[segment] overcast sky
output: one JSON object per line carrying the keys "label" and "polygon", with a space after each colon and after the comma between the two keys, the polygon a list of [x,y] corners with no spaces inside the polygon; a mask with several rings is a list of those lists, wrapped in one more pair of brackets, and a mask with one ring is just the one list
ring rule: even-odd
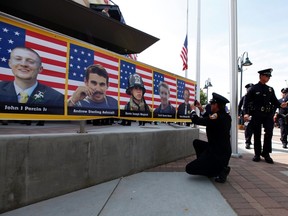
{"label": "overcast sky", "polygon": [[[277,97],[280,97],[280,90],[287,86],[288,56],[288,30],[287,26],[288,16],[288,0],[238,0],[237,4],[238,8],[238,52],[240,57],[246,50],[253,65],[249,67],[244,67],[243,78],[243,95],[245,92],[245,85],[250,82],[257,83],[259,79],[257,71],[266,68],[273,68],[272,76],[268,84],[274,88]],[[186,33],[187,7],[187,0],[113,0],[119,6],[127,24],[135,28],[161,39],[138,55],[138,60],[144,63],[179,75],[185,77],[185,71],[182,71],[182,61],[180,57],[180,52],[183,45]],[[203,88],[207,79],[210,78],[213,87],[209,88],[209,99],[212,92],[217,92],[229,98],[229,30],[229,4],[230,0],[201,0],[201,45],[200,88]],[[196,81],[196,36],[197,0],[189,0],[188,33],[188,53],[189,63],[188,78]],[[238,78],[240,84],[240,73]]]}

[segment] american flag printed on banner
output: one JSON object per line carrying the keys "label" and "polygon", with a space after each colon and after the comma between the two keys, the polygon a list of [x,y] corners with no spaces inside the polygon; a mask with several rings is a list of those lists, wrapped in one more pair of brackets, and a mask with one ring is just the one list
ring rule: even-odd
{"label": "american flag printed on banner", "polygon": [[47,85],[64,94],[65,92],[66,57],[67,49],[67,42],[63,41],[38,33],[11,25],[0,21],[0,30],[1,34],[0,39],[0,80],[7,81],[15,80],[8,63],[12,49],[18,46],[30,48],[37,52],[40,56],[42,61],[43,71],[38,75],[37,80],[43,84]]}
{"label": "american flag printed on banner", "polygon": [[124,107],[130,99],[130,95],[126,95],[126,90],[128,87],[128,80],[130,75],[135,73],[139,74],[142,78],[146,91],[146,92],[144,96],[145,99],[147,104],[151,107],[152,107],[152,70],[123,60],[121,60],[120,63],[120,108],[123,109]]}
{"label": "american flag printed on banner", "polygon": [[177,79],[177,103],[178,105],[184,102],[184,98],[183,96],[185,88],[188,88],[190,93],[189,104],[193,103],[195,99],[195,91],[196,87],[194,83],[190,81],[180,80],[182,79]]}
{"label": "american flag printed on banner", "polygon": [[154,108],[157,108],[160,104],[161,102],[159,94],[158,87],[160,82],[165,82],[169,85],[170,89],[170,95],[169,100],[172,106],[176,107],[176,101],[177,91],[176,82],[176,78],[170,75],[164,74],[157,72],[154,71],[154,79],[153,83],[154,87]]}
{"label": "american flag printed on banner", "polygon": [[88,66],[95,64],[100,64],[105,68],[109,75],[109,87],[106,93],[107,95],[111,96],[117,100],[118,100],[118,65],[119,59],[115,57],[90,49],[80,46],[71,43],[70,47],[69,60],[69,73],[68,78],[69,76],[68,87],[68,96],[72,95],[75,90],[76,90],[78,86],[82,86],[86,84],[84,84],[85,72]]}

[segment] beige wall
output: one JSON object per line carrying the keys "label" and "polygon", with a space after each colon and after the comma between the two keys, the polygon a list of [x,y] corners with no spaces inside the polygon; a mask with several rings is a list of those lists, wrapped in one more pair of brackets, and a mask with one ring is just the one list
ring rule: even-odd
{"label": "beige wall", "polygon": [[80,134],[55,134],[27,136],[18,136],[14,137],[4,136],[0,137],[0,213],[53,197],[61,195],[120,177],[130,175],[152,167],[186,157],[195,153],[192,143],[194,139],[199,139],[199,129],[186,127],[164,129],[156,128],[150,129],[148,127],[141,132],[127,131],[117,132],[109,131],[105,132]]}

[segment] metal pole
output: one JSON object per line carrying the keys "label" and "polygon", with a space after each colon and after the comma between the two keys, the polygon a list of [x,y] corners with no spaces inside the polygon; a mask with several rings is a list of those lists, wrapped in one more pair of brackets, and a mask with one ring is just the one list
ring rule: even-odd
{"label": "metal pole", "polygon": [[196,47],[196,80],[197,84],[196,93],[196,98],[199,102],[200,100],[200,45],[201,47],[200,40],[200,35],[201,27],[200,29],[201,23],[200,19],[201,15],[201,0],[198,0],[197,3],[197,35],[196,42],[197,40]]}
{"label": "metal pole", "polygon": [[238,107],[238,91],[237,93],[238,85],[238,67],[237,56],[238,50],[237,23],[237,0],[230,0],[230,55],[230,106],[230,110],[232,119],[231,130],[231,138],[232,156],[241,157],[238,153],[238,129],[237,125],[238,125],[237,119]]}
{"label": "metal pole", "polygon": [[189,0],[187,0],[187,10],[186,25],[186,29],[187,43],[187,67],[185,71],[185,78],[189,78],[187,77],[188,75],[188,65],[189,67],[188,62],[188,58],[189,60],[188,55],[188,49],[189,51],[188,47],[188,43],[189,45],[188,40],[189,42],[188,37],[189,39],[188,34],[188,20],[189,6],[189,2],[188,4]]}
{"label": "metal pole", "polygon": [[79,125],[79,131],[76,132],[80,133],[86,133],[85,129],[86,121],[87,120],[80,120]]}
{"label": "metal pole", "polygon": [[242,97],[242,89],[243,75],[243,63],[241,58],[240,74],[241,72],[240,77],[241,75],[240,80],[240,100]]}

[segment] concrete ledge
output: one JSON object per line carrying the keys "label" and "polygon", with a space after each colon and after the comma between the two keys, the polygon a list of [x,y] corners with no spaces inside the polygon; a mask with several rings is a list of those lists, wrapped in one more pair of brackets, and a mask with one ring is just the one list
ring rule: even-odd
{"label": "concrete ledge", "polygon": [[75,134],[59,134],[55,135],[0,137],[0,213],[23,206],[94,185],[117,178],[139,172],[152,167],[186,157],[195,153],[192,144],[193,140],[199,138],[199,129],[178,127],[170,130],[146,130],[134,132],[130,131],[122,132]]}

